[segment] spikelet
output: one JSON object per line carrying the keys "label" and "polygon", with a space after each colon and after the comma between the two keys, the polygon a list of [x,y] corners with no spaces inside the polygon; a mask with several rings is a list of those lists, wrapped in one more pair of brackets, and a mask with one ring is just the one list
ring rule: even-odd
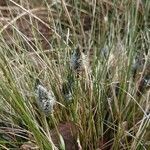
{"label": "spikelet", "polygon": [[73,98],[73,93],[74,79],[70,76],[68,76],[67,79],[67,81],[62,84],[62,91],[64,98],[66,101],[67,102],[71,102]]}
{"label": "spikelet", "polygon": [[72,91],[68,83],[63,83],[62,87],[62,91],[64,96],[64,98],[66,101],[67,102],[71,102],[73,98]]}
{"label": "spikelet", "polygon": [[100,54],[106,59],[108,59],[110,53],[110,49],[107,47],[105,47],[101,49]]}
{"label": "spikelet", "polygon": [[36,99],[38,106],[42,112],[43,111],[47,116],[48,114],[53,112],[53,106],[55,105],[56,101],[54,94],[52,91],[48,91],[46,88],[41,85],[39,81],[38,82],[36,86]]}
{"label": "spikelet", "polygon": [[[73,54],[72,54],[70,63],[71,67],[72,70],[76,72],[79,72],[83,70],[83,66],[82,59],[84,59],[85,57],[84,53],[81,52],[79,48],[79,47],[75,50],[74,50]],[[84,58],[82,58],[81,54],[82,55],[83,55]]]}
{"label": "spikelet", "polygon": [[150,88],[150,77],[148,78],[149,77],[146,78],[145,76],[144,80],[146,88]]}
{"label": "spikelet", "polygon": [[91,72],[90,64],[91,62],[90,58],[91,56],[91,51],[85,51],[81,49],[78,47],[74,50],[74,51],[71,57],[70,64],[72,71],[76,73],[77,75],[81,75],[85,73],[88,74]]}

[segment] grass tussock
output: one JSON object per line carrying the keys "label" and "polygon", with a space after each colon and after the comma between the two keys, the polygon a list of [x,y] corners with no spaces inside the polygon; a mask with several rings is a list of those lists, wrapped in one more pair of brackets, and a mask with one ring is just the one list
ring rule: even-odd
{"label": "grass tussock", "polygon": [[149,22],[150,0],[137,1],[133,0],[104,0],[100,1],[92,0],[46,0],[42,1],[38,0],[0,0],[0,74],[1,78],[0,83],[0,149],[20,149],[24,150],[31,149],[50,150],[48,149],[85,150],[93,150],[98,149],[107,150],[111,149],[118,150],[129,150],[133,149],[138,150],[148,150],[150,147],[150,46]]}

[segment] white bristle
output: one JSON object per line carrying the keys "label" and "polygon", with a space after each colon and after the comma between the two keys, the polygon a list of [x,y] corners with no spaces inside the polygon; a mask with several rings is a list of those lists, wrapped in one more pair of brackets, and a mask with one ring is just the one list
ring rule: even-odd
{"label": "white bristle", "polygon": [[36,96],[36,98],[38,106],[46,115],[53,112],[53,107],[56,102],[55,96],[54,95],[52,91],[47,91],[47,89],[41,85],[37,85]]}

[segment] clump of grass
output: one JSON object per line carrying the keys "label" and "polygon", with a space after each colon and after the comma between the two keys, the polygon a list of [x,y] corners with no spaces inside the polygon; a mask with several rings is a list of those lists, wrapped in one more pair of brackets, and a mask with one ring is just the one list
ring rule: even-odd
{"label": "clump of grass", "polygon": [[[69,144],[73,141],[76,143],[74,149],[106,149],[149,149],[150,145],[149,134],[149,112],[150,106],[149,101],[150,97],[149,92],[149,87],[150,75],[149,68],[150,64],[149,60],[150,56],[149,45],[150,38],[148,32],[149,32],[148,19],[150,6],[149,0],[141,1],[128,0],[108,1],[69,0],[65,0],[49,2],[45,0],[44,2],[38,1],[33,2],[20,0],[17,2],[11,0],[1,8],[0,16],[4,19],[1,23],[0,35],[1,39],[0,44],[0,73],[1,77],[0,84],[0,132],[0,147],[3,149],[9,149],[13,148],[17,149],[22,148],[29,142],[28,146],[34,146],[38,149],[67,149]],[[77,46],[82,50],[88,51],[93,50],[92,61],[88,59],[88,67],[83,69],[84,75],[77,75],[72,69],[71,62],[72,54]],[[44,98],[52,95],[56,102],[54,107],[48,107],[50,111],[43,112],[43,107],[47,106],[47,103],[42,104],[42,108],[40,108],[41,104],[37,103],[37,98],[35,94],[35,84],[37,77],[44,85],[37,85],[38,97],[40,90],[44,91]],[[71,137],[71,142],[68,142],[66,137]],[[52,91],[50,95],[46,89],[46,88]],[[79,61],[84,63],[82,56]],[[58,142],[54,144],[57,136]],[[3,132],[8,130],[12,132]],[[90,68],[90,72],[86,71]]]}

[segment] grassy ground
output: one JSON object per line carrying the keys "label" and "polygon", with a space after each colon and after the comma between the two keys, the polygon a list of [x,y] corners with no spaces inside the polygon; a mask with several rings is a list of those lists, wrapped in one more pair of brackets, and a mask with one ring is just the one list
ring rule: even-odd
{"label": "grassy ground", "polygon": [[[34,149],[46,150],[53,149],[66,149],[71,150],[75,149],[84,150],[93,150],[100,149],[107,150],[111,149],[116,150],[148,150],[150,147],[150,93],[149,89],[150,83],[150,21],[148,20],[150,9],[150,0],[145,0],[141,1],[129,0],[55,0],[34,0],[30,1],[26,0],[0,0],[0,104],[0,149],[25,149],[23,150]],[[91,73],[85,70],[85,74],[78,77],[70,68],[70,61],[72,53],[78,46],[88,52],[90,50],[93,54],[91,58]],[[53,113],[45,115],[37,105],[35,87],[37,78],[41,81],[43,86],[54,93],[56,100]],[[63,92],[63,86],[70,78],[74,81],[67,89],[71,87],[72,100],[68,101]]]}

